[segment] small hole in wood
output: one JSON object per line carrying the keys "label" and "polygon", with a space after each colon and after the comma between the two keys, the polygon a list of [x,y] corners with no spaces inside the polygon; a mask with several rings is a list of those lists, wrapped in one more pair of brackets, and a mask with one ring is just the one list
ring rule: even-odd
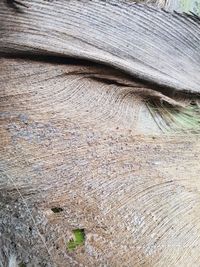
{"label": "small hole in wood", "polygon": [[55,213],[58,213],[63,211],[63,209],[59,207],[54,207],[50,209]]}

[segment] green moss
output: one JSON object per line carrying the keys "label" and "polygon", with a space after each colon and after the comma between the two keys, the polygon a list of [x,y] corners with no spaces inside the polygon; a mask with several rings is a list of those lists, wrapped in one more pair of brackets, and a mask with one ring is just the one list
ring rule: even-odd
{"label": "green moss", "polygon": [[68,242],[67,247],[67,248],[69,251],[73,251],[75,249],[79,246],[83,245],[85,241],[85,233],[84,229],[77,229],[73,230],[73,232],[74,238]]}

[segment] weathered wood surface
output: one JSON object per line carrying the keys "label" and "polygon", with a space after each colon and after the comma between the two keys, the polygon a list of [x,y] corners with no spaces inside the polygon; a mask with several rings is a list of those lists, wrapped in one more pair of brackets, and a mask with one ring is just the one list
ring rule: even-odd
{"label": "weathered wood surface", "polygon": [[109,64],[145,80],[174,88],[199,92],[200,82],[199,67],[200,69],[200,27],[198,19],[190,19],[183,15],[169,14],[157,11],[151,8],[135,5],[129,2],[113,1],[54,1],[53,3],[37,0],[39,1],[26,1],[28,7],[21,7],[21,13],[14,15],[11,8],[9,10],[2,1],[1,7],[1,52],[13,52],[17,53],[22,52],[44,55],[70,56],[78,58],[83,58],[95,61]]}
{"label": "weathered wood surface", "polygon": [[[200,28],[198,19],[181,16],[150,8],[124,2],[88,1],[56,1],[50,2],[35,0],[22,2],[28,7],[18,5],[16,9],[2,1],[0,5],[1,35],[0,46],[1,56],[0,71],[1,152],[0,205],[0,265],[6,266],[11,255],[16,256],[17,262],[24,262],[29,266],[139,266],[153,267],[158,266],[180,267],[193,266],[199,267],[200,257],[200,184],[199,180],[200,166],[200,146],[198,134],[163,133],[153,119],[145,103],[146,98],[157,98],[167,102],[179,104],[179,97],[182,91],[190,91],[188,97],[200,92],[199,60],[200,56]],[[72,252],[67,251],[66,245],[74,228],[85,229],[86,237],[85,244]],[[62,207],[62,212],[52,213],[52,207]],[[80,61],[85,58],[91,61]]]}

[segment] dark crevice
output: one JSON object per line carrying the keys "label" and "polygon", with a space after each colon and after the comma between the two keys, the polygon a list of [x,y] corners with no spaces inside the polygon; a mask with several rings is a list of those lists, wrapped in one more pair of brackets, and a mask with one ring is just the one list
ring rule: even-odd
{"label": "dark crevice", "polygon": [[[170,86],[159,84],[155,82],[143,79],[137,75],[129,74],[123,70],[118,69],[112,66],[90,60],[80,58],[65,56],[58,55],[54,54],[48,55],[46,50],[40,54],[31,52],[31,53],[24,52],[20,53],[21,52],[13,53],[15,52],[9,53],[0,52],[0,57],[14,59],[18,59],[31,60],[31,61],[47,63],[61,65],[69,65],[90,67],[94,67],[105,70],[106,67],[108,71],[114,71],[115,75],[122,76],[131,82],[132,81],[137,83],[141,83],[145,87],[160,92],[166,96],[174,98],[174,96],[184,95],[186,97],[193,98],[200,98],[200,93],[192,92],[184,90],[176,90],[176,88]],[[109,84],[116,83],[116,81],[109,79],[99,77],[89,77]],[[119,83],[116,84],[123,86],[123,85],[127,87],[127,84]]]}
{"label": "dark crevice", "polygon": [[60,207],[54,207],[50,209],[55,213],[59,213],[63,211],[64,210]]}
{"label": "dark crevice", "polygon": [[6,5],[10,8],[16,11],[16,12],[23,13],[23,12],[20,7],[24,7],[28,8],[26,5],[17,0],[5,0]]}

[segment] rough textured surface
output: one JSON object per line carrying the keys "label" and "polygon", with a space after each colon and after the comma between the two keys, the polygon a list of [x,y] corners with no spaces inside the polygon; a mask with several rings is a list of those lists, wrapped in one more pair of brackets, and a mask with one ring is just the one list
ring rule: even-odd
{"label": "rough textured surface", "polygon": [[36,0],[34,1],[25,1],[27,7],[20,7],[22,11],[15,15],[16,11],[9,8],[1,2],[0,9],[1,35],[0,46],[1,52],[16,53],[24,52],[36,54],[42,54],[64,56],[70,56],[78,58],[83,58],[112,65],[133,75],[144,80],[178,89],[199,92],[200,80],[199,71],[200,63],[200,30],[199,21],[188,17],[164,12],[148,7],[128,2],[118,1],[77,1],[55,1],[51,2]]}
{"label": "rough textured surface", "polygon": [[[161,132],[151,115],[145,103],[146,97],[157,96],[158,91],[165,93],[162,98],[169,97],[173,100],[170,90],[159,87],[158,84],[170,85],[177,94],[187,88],[191,93],[199,92],[199,24],[192,19],[136,5],[129,5],[124,2],[107,3],[103,1],[54,1],[49,3],[36,1],[23,1],[29,8],[23,6],[17,11],[1,2],[0,15],[1,20],[0,103],[0,157],[1,161],[0,196],[0,266],[7,266],[9,258],[16,259],[18,264],[24,263],[28,266],[65,266],[158,267],[199,267],[200,257],[200,184],[199,180],[200,166],[200,150],[199,135],[166,134]],[[71,252],[67,251],[67,244],[72,237],[72,229],[84,229],[86,237],[84,245]],[[83,58],[108,63],[119,70],[106,66],[78,60],[77,53]],[[98,20],[96,24],[84,26],[88,12],[97,9],[92,18]],[[89,44],[82,40],[80,44],[76,39],[82,33],[92,37]],[[154,35],[148,35],[139,43],[142,32],[147,25]],[[74,38],[69,39],[70,24],[74,27],[77,22],[79,27],[71,29]],[[140,81],[134,78],[140,76],[141,67],[146,71],[141,75],[145,80]],[[140,49],[150,49],[147,56],[143,57]],[[116,38],[115,45],[111,46],[109,35]],[[150,72],[153,84],[148,85],[143,81],[150,79]],[[96,30],[101,25],[107,34]],[[61,208],[57,214],[51,210],[56,207]],[[148,66],[143,62],[154,59]],[[74,60],[64,57],[71,54]],[[74,9],[73,16],[66,15]],[[140,54],[142,61],[135,61]],[[185,50],[177,50],[182,44]],[[97,41],[101,47],[94,47]],[[128,77],[124,72],[133,73]],[[164,45],[157,47],[163,41]],[[137,21],[134,28],[132,23]],[[57,57],[51,57],[56,53]]]}

